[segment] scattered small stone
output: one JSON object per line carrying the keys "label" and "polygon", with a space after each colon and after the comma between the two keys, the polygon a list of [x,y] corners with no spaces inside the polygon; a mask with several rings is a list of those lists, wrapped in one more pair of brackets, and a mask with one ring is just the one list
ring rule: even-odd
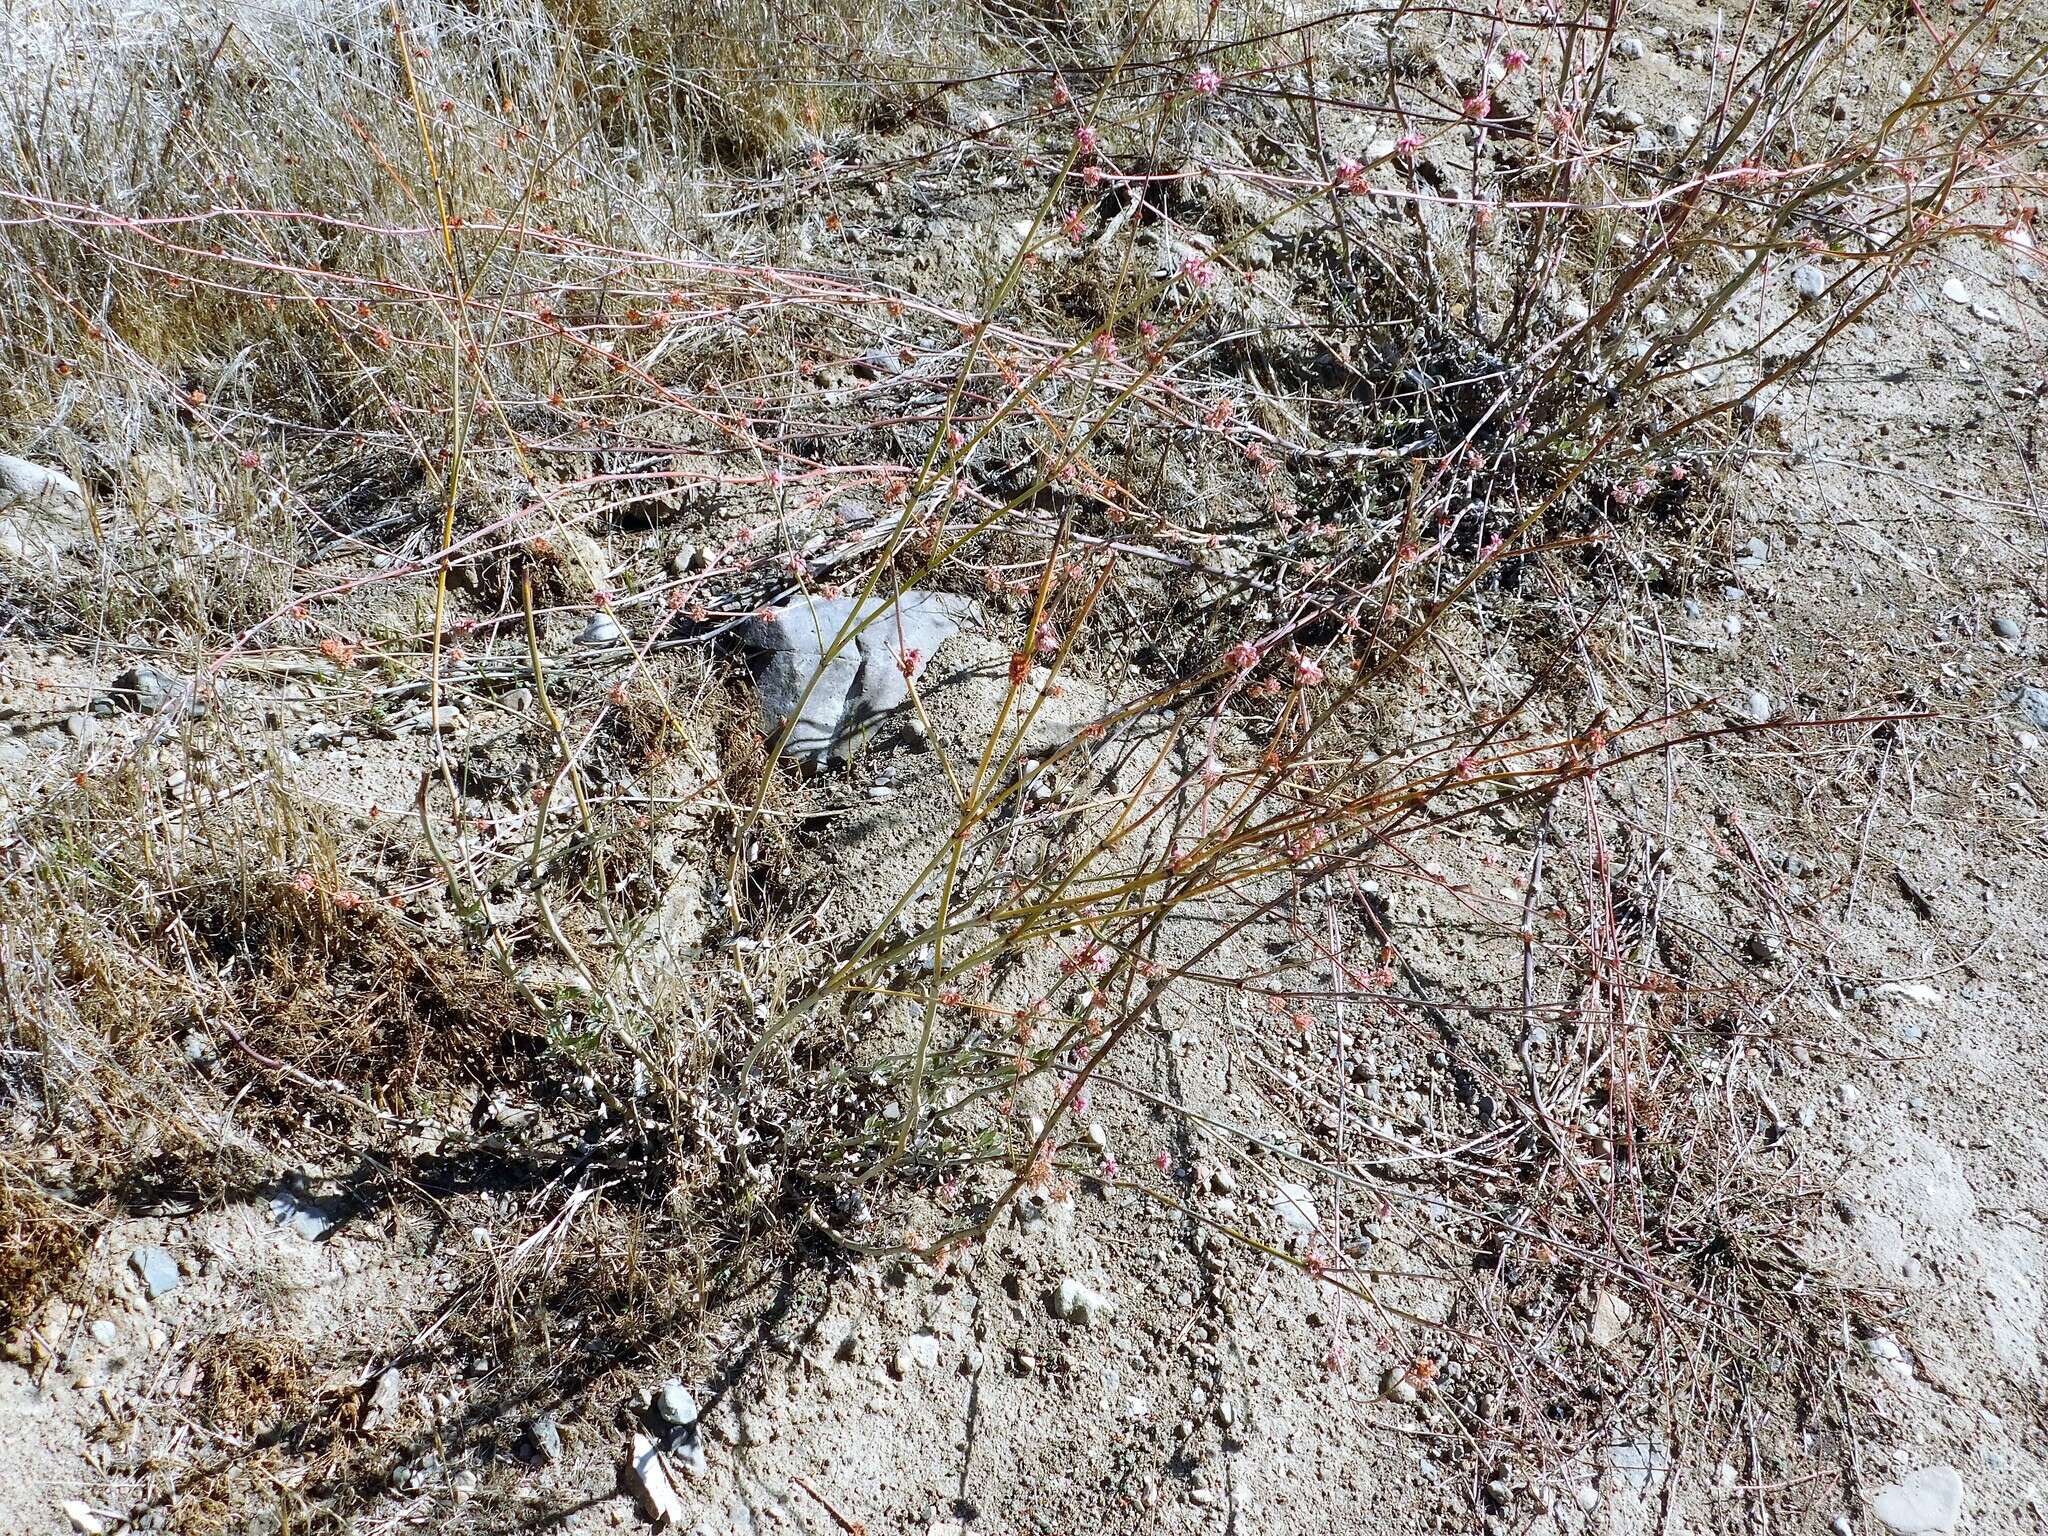
{"label": "scattered small stone", "polygon": [[113,1320],[106,1318],[95,1319],[88,1329],[95,1342],[104,1347],[112,1347],[118,1342],[119,1336],[118,1326]]}
{"label": "scattered small stone", "polygon": [[1747,712],[1750,718],[1757,723],[1766,723],[1773,718],[1773,706],[1769,694],[1762,690],[1754,690],[1749,693],[1746,702]]}
{"label": "scattered small stone", "polygon": [[1995,635],[2005,639],[2020,639],[2024,632],[2024,626],[2020,620],[2005,614],[1993,618],[1992,625]]}
{"label": "scattered small stone", "polygon": [[1969,289],[1959,278],[1951,277],[1943,281],[1942,290],[1944,296],[1952,302],[1967,305],[1972,301]]}
{"label": "scattered small stone", "polygon": [[1940,1536],[1955,1529],[1961,1516],[1966,1492],[1964,1482],[1954,1467],[1942,1464],[1915,1471],[1899,1482],[1882,1487],[1873,1500],[1872,1511],[1881,1525],[1895,1536]]}
{"label": "scattered small stone", "polygon": [[1621,1481],[1639,1495],[1646,1495],[1654,1490],[1670,1470],[1671,1458],[1668,1450],[1658,1441],[1639,1441],[1611,1445],[1606,1452],[1606,1459]]}
{"label": "scattered small stone", "polygon": [[0,560],[51,560],[80,543],[87,531],[81,488],[67,474],[11,455],[0,453],[0,512],[19,510],[16,516],[0,518]]}
{"label": "scattered small stone", "polygon": [[1796,267],[1793,272],[1793,285],[1800,300],[1804,302],[1815,302],[1822,298],[1826,290],[1827,280],[1823,271],[1818,266],[1808,263]]}
{"label": "scattered small stone", "polygon": [[1051,1311],[1061,1320],[1077,1326],[1092,1327],[1105,1318],[1111,1306],[1108,1298],[1077,1280],[1070,1277],[1060,1280],[1051,1297]]}
{"label": "scattered small stone", "polygon": [[160,1246],[139,1246],[131,1252],[129,1263],[141,1281],[149,1298],[155,1299],[177,1288],[181,1283],[181,1277],[177,1263],[168,1250]]}
{"label": "scattered small stone", "polygon": [[110,1527],[85,1502],[75,1499],[67,1499],[62,1502],[62,1509],[73,1531],[80,1536],[104,1536]]}
{"label": "scattered small stone", "polygon": [[1624,37],[1615,44],[1614,51],[1617,57],[1627,60],[1640,60],[1645,56],[1646,48],[1642,40],[1634,37]]}
{"label": "scattered small stone", "polygon": [[1418,1389],[1408,1369],[1400,1366],[1391,1366],[1383,1374],[1380,1384],[1380,1396],[1398,1403],[1407,1404],[1415,1402],[1419,1394]]}
{"label": "scattered small stone", "polygon": [[696,1425],[700,1413],[694,1397],[679,1381],[669,1380],[657,1391],[652,1406],[657,1417],[663,1422],[674,1427],[685,1428]]}
{"label": "scattered small stone", "polygon": [[1749,568],[1759,567],[1767,562],[1769,555],[1769,544],[1761,537],[1753,536],[1744,542],[1736,556],[1737,565]]}
{"label": "scattered small stone", "polygon": [[1602,1348],[1611,1348],[1622,1340],[1633,1316],[1632,1309],[1624,1299],[1607,1290],[1601,1290],[1596,1294],[1590,1331],[1593,1344]]}
{"label": "scattered small stone", "polygon": [[858,377],[872,381],[896,376],[904,372],[901,360],[895,352],[882,348],[878,348],[865,353],[852,364],[853,370]]}
{"label": "scattered small stone", "polygon": [[600,611],[591,615],[579,636],[579,643],[586,646],[597,647],[618,644],[622,637],[622,632],[616,620],[607,612]]}
{"label": "scattered small stone", "polygon": [[1745,943],[1745,952],[1752,962],[1759,965],[1774,965],[1784,957],[1784,947],[1781,939],[1775,932],[1760,929],[1750,932]]}

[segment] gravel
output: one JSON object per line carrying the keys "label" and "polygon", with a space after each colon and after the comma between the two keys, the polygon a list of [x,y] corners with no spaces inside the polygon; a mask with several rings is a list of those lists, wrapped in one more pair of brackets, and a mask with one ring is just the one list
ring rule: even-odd
{"label": "gravel", "polygon": [[1811,264],[1803,264],[1793,270],[1793,285],[1798,297],[1804,302],[1816,302],[1824,295],[1827,284],[1826,276],[1819,267]]}
{"label": "gravel", "polygon": [[1284,1227],[1293,1232],[1304,1235],[1315,1233],[1321,1225],[1314,1192],[1306,1186],[1288,1181],[1277,1181],[1273,1192],[1272,1208]]}
{"label": "gravel", "polygon": [[335,1223],[333,1218],[324,1208],[287,1190],[279,1190],[268,1202],[272,1221],[279,1226],[288,1228],[310,1241],[320,1241],[331,1231]]}

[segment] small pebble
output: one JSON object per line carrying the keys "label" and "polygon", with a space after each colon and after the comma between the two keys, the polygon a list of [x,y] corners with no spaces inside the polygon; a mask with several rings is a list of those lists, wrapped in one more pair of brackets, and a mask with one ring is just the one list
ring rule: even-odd
{"label": "small pebble", "polygon": [[579,637],[580,643],[591,646],[606,646],[618,643],[622,633],[615,619],[609,613],[599,612],[593,614],[587,622]]}
{"label": "small pebble", "polygon": [[1110,1307],[1107,1297],[1070,1277],[1060,1281],[1052,1296],[1052,1312],[1061,1320],[1077,1326],[1093,1326],[1105,1317]]}
{"label": "small pebble", "polygon": [[1811,264],[1804,264],[1794,269],[1793,284],[1798,297],[1805,302],[1816,302],[1824,295],[1827,285],[1826,276],[1819,267]]}
{"label": "small pebble", "polygon": [[1951,277],[1943,281],[1942,290],[1944,296],[1952,302],[1967,305],[1971,300],[1971,295],[1966,285],[1959,278]]}
{"label": "small pebble", "polygon": [[2010,616],[2001,615],[1993,618],[1992,625],[1995,635],[2005,639],[2018,639],[2024,634],[2024,626],[2019,620]]}
{"label": "small pebble", "polygon": [[1617,57],[1628,60],[1640,60],[1645,56],[1646,50],[1645,45],[1640,39],[1632,37],[1624,37],[1615,44],[1614,51]]}
{"label": "small pebble", "polygon": [[689,1427],[698,1421],[698,1408],[693,1396],[679,1381],[669,1380],[658,1390],[653,1403],[654,1412],[663,1422],[676,1427]]}

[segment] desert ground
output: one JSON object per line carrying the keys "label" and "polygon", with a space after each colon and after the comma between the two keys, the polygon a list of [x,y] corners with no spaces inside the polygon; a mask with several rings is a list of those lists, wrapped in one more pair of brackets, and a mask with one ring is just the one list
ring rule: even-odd
{"label": "desert ground", "polygon": [[975,1532],[2012,1533],[2048,1524],[2048,505],[2042,495],[2048,12],[2015,2],[1290,7],[1286,5],[362,0],[11,0],[0,80],[0,1532]]}

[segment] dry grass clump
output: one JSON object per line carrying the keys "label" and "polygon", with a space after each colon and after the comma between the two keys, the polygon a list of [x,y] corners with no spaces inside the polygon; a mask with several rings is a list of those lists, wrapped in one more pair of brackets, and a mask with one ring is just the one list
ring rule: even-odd
{"label": "dry grass clump", "polygon": [[47,1300],[71,1287],[86,1252],[90,1225],[89,1215],[60,1202],[12,1152],[0,1159],[0,1331],[10,1335],[32,1321]]}

